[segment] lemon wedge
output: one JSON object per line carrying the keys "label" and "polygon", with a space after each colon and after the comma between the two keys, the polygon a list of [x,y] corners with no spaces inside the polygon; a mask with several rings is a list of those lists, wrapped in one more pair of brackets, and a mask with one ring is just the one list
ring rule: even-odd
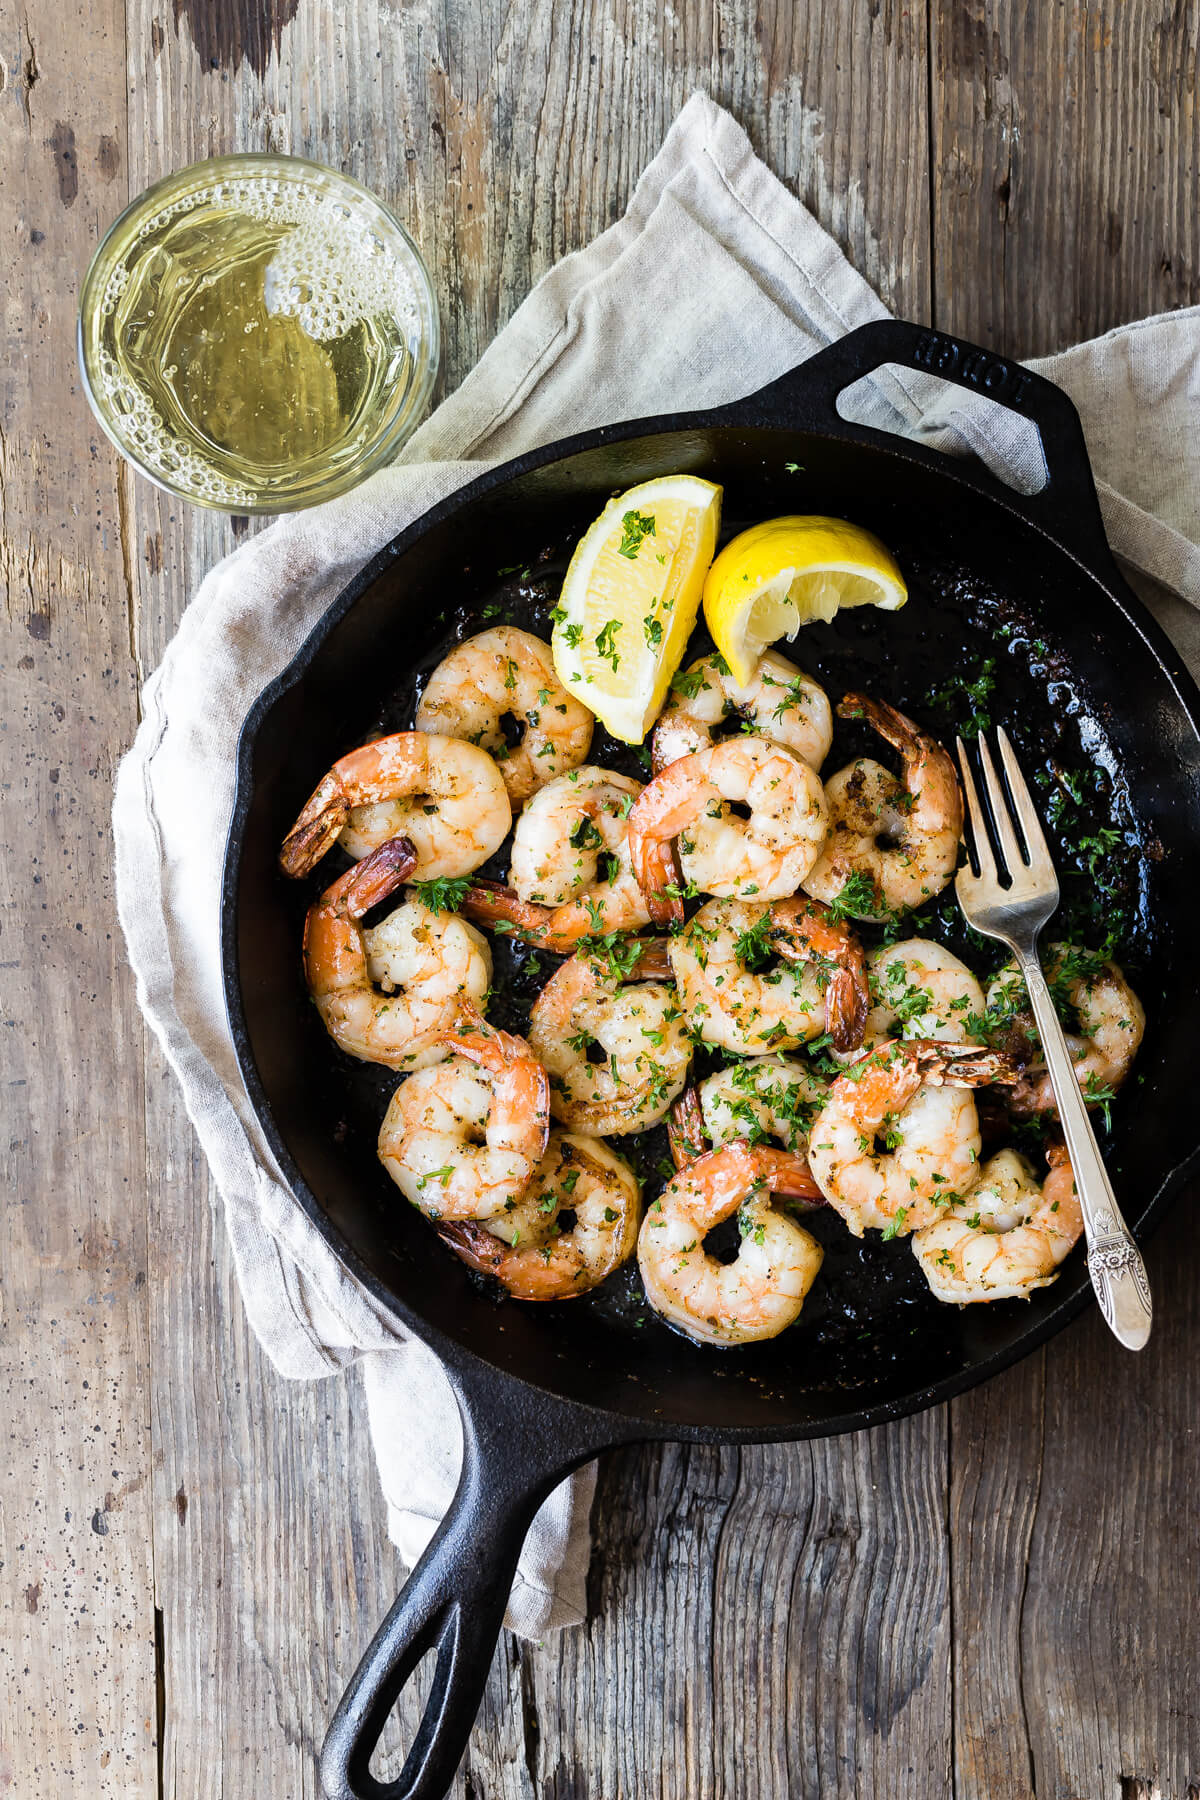
{"label": "lemon wedge", "polygon": [[713,562],[704,585],[703,605],[709,629],[737,684],[748,685],[764,649],[781,638],[794,639],[802,624],[831,620],[840,608],[871,604],[886,610],[897,610],[907,599],[906,583],[890,551],[872,532],[837,518],[816,515],[779,517],[749,528],[730,541]]}
{"label": "lemon wedge", "polygon": [[704,581],[717,543],[722,487],[694,476],[678,474],[645,481],[612,500],[585,533],[571,559],[554,616],[552,651],[558,678],[591,709],[614,736],[629,744],[641,743],[663,704],[672,675],[679,665],[697,617]]}

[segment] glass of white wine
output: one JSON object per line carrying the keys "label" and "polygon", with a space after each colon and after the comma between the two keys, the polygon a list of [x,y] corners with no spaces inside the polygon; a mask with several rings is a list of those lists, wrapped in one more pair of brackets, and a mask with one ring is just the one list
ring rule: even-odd
{"label": "glass of white wine", "polygon": [[344,492],[392,458],[423,416],[438,368],[439,314],[429,275],[413,240],[383,204],[355,181],[327,167],[293,157],[237,155],[192,165],[149,188],[116,221],[97,250],[82,286],[79,326],[79,359],[90,404],[114,445],[156,484],[196,504],[237,513],[274,513],[297,509]]}

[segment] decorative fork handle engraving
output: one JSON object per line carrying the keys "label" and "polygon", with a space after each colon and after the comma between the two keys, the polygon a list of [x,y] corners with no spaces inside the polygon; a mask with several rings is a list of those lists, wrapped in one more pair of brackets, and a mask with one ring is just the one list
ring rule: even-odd
{"label": "decorative fork handle engraving", "polygon": [[1152,1315],[1152,1303],[1148,1280],[1141,1255],[1127,1234],[1118,1227],[1110,1214],[1102,1210],[1096,1216],[1094,1235],[1090,1236],[1087,1263],[1100,1306],[1111,1329],[1116,1329],[1118,1315],[1128,1310],[1119,1304],[1122,1297],[1117,1286],[1129,1280],[1137,1291],[1137,1299],[1147,1315]]}

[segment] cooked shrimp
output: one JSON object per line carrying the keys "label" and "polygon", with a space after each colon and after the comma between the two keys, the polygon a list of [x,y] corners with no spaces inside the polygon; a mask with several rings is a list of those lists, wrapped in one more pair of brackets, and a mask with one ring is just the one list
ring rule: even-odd
{"label": "cooked shrimp", "polygon": [[[1118,965],[1080,948],[1057,942],[1046,947],[1044,967],[1050,986],[1076,1012],[1078,1031],[1066,1034],[1077,1077],[1087,1104],[1098,1107],[1111,1100],[1129,1072],[1145,1031],[1145,1011]],[[1009,963],[997,974],[988,990],[988,1010],[998,1021],[1015,1020],[1031,1046],[1037,1046],[1037,1031],[1028,1007],[1025,984],[1015,963]],[[1012,1093],[1012,1110],[1019,1115],[1056,1112],[1053,1089],[1039,1053]]]}
{"label": "cooked shrimp", "polygon": [[[672,869],[672,845],[676,843],[684,880],[699,891],[723,897],[774,899],[792,895],[820,855],[827,834],[828,816],[819,776],[793,752],[756,736],[721,741],[673,763],[647,785],[629,817],[629,845],[634,868],[656,923],[683,917]],[[738,806],[749,810],[747,819],[733,811]]]}
{"label": "cooked shrimp", "polygon": [[308,911],[304,934],[304,961],[307,984],[328,1032],[353,1057],[411,1071],[441,1061],[448,1053],[443,1036],[453,1027],[463,1000],[482,1003],[491,979],[491,955],[485,938],[465,921],[431,912],[413,898],[403,902],[379,925],[364,930],[359,921],[366,912],[396,889],[416,860],[408,840],[399,840],[381,847],[337,880]]}
{"label": "cooked shrimp", "polygon": [[[646,1295],[652,1307],[677,1328],[698,1341],[726,1345],[772,1338],[796,1320],[824,1256],[818,1241],[770,1203],[786,1159],[771,1148],[735,1141],[698,1158],[675,1176],[648,1210],[638,1238],[638,1259]],[[723,1265],[704,1249],[703,1240],[712,1229],[740,1209],[741,1244],[735,1261]]]}
{"label": "cooked shrimp", "polygon": [[394,1093],[379,1134],[378,1151],[385,1168],[409,1200],[434,1220],[488,1219],[524,1193],[545,1152],[548,1135],[549,1091],[546,1074],[522,1038],[494,1030],[471,1005],[463,1006],[459,1030],[446,1034],[446,1043],[456,1053],[449,1060],[409,1076]]}
{"label": "cooked shrimp", "polygon": [[655,727],[652,740],[653,770],[657,774],[674,762],[711,744],[727,721],[762,738],[785,745],[817,771],[828,753],[832,738],[832,713],[826,693],[814,680],[777,652],[768,651],[761,659],[749,685],[741,687],[734,680],[723,658],[715,653],[696,662],[675,677],[669,697]]}
{"label": "cooked shrimp", "polygon": [[811,1128],[807,1153],[819,1187],[857,1237],[867,1229],[882,1229],[890,1237],[920,1229],[972,1189],[978,1180],[981,1141],[970,1087],[1014,1078],[1011,1064],[1003,1055],[971,1046],[917,1041],[885,1043],[838,1077]]}
{"label": "cooked shrimp", "polygon": [[753,1144],[775,1139],[781,1146],[781,1175],[775,1191],[811,1205],[825,1203],[810,1170],[804,1149],[808,1125],[825,1097],[826,1085],[803,1064],[778,1057],[763,1057],[728,1066],[685,1090],[674,1103],[668,1122],[669,1141],[676,1169],[683,1169],[710,1147],[741,1139]]}
{"label": "cooked shrimp", "polygon": [[829,1084],[804,1062],[779,1056],[765,1056],[733,1064],[707,1077],[698,1086],[700,1109],[706,1134],[716,1146],[742,1136],[751,1142],[773,1140],[784,1149],[800,1152],[806,1148],[810,1126],[827,1098]]}
{"label": "cooked shrimp", "polygon": [[[705,904],[667,945],[682,1008],[691,1029],[707,1043],[741,1056],[793,1049],[827,1030],[849,1045],[861,1031],[866,1009],[865,978],[859,992],[854,974],[855,960],[861,972],[863,953],[852,944],[848,927],[826,939],[817,921],[785,901],[782,913],[769,903],[715,899]],[[843,967],[851,971],[849,988],[841,978]],[[785,959],[779,966],[770,966],[777,954]]]}
{"label": "cooked shrimp", "polygon": [[963,1304],[1024,1297],[1056,1280],[1060,1265],[1082,1234],[1083,1218],[1065,1145],[1048,1147],[1049,1172],[1040,1186],[1031,1166],[1012,1149],[1004,1150],[987,1161],[969,1198],[914,1234],[911,1246],[934,1294],[942,1302]]}
{"label": "cooked shrimp", "polygon": [[[438,1233],[472,1269],[495,1276],[517,1300],[558,1302],[590,1291],[629,1259],[635,1248],[640,1217],[640,1187],[631,1166],[600,1139],[553,1131],[544,1157],[523,1200],[512,1214],[488,1221],[442,1224]],[[513,1222],[519,1213],[525,1228],[519,1229]]]}
{"label": "cooked shrimp", "polygon": [[321,781],[285,839],[279,865],[291,877],[305,876],[338,840],[350,856],[360,859],[384,842],[403,835],[410,839],[417,850],[416,879],[459,877],[474,871],[501,845],[511,826],[511,810],[500,771],[486,751],[463,741],[412,731],[381,738],[343,756]]}
{"label": "cooked shrimp", "polygon": [[[514,812],[553,777],[582,763],[591,744],[594,716],[562,685],[555,672],[549,644],[527,632],[511,626],[499,626],[481,632],[453,649],[428,679],[414,723],[418,731],[464,740],[491,753],[497,763]],[[517,742],[510,745],[503,728],[507,720],[521,733]]]}
{"label": "cooked shrimp", "polygon": [[692,1049],[672,985],[658,978],[669,973],[661,942],[651,939],[642,947],[633,939],[619,969],[606,960],[580,953],[564,963],[546,985],[530,1010],[530,1047],[550,1074],[552,1115],[569,1128],[598,1136],[621,1135],[646,1129],[662,1120],[686,1081]]}
{"label": "cooked shrimp", "polygon": [[518,819],[513,840],[509,885],[480,881],[469,890],[463,910],[484,924],[501,920],[553,952],[569,954],[585,935],[640,929],[649,923],[649,913],[631,866],[627,842],[627,818],[642,786],[625,776],[595,767],[579,767],[547,784],[530,801]]}
{"label": "cooked shrimp", "polygon": [[858,918],[871,919],[911,910],[941,892],[955,871],[962,824],[962,799],[953,762],[947,751],[898,710],[861,694],[848,694],[837,709],[840,718],[863,718],[903,756],[903,781],[877,762],[863,757],[831,777],[824,789],[832,829],[823,853],[803,881],[806,891],[828,903],[839,899],[843,910]]}
{"label": "cooked shrimp", "polygon": [[872,1006],[867,1018],[863,1042],[872,1046],[894,1037],[956,1042],[974,1041],[982,1025],[985,1006],[983,990],[975,976],[951,951],[934,941],[914,938],[875,948],[866,958]]}
{"label": "cooked shrimp", "polygon": [[827,906],[806,896],[796,896],[772,903],[767,941],[787,962],[814,964],[824,993],[826,1027],[838,1052],[856,1050],[862,1041],[869,1004],[869,993],[865,954],[860,940],[844,921],[836,919]]}

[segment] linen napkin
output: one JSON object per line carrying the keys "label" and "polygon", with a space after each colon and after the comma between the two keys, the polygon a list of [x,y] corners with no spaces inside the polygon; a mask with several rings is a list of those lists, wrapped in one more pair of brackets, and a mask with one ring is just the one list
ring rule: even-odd
{"label": "linen napkin", "polygon": [[[255,698],[289,661],[332,598],[375,551],[423,511],[490,465],[543,442],[602,423],[725,402],[755,390],[846,330],[887,313],[821,226],[757,159],[737,123],[700,94],[686,104],[619,221],[544,277],[461,386],[415,434],[397,463],[339,501],[283,519],[242,546],[206,577],[144,693],[144,720],[118,775],[114,811],[118,906],[143,1012],[167,1055],[217,1182],[243,1300],[259,1342],[284,1376],[312,1379],[360,1362],[390,1533],[407,1565],[418,1557],[451,1497],[462,1452],[457,1410],[439,1365],[419,1340],[407,1337],[341,1266],[288,1191],[263,1141],[240,1083],[222,1000],[218,931],[222,855],[232,807],[238,729]],[[1200,461],[1191,447],[1200,413],[1200,308],[1142,322],[1035,365],[1067,388],[1083,416],[1113,548],[1151,587],[1152,604],[1200,662]],[[525,1545],[507,1619],[528,1637],[583,1618],[593,1470],[567,1481],[542,1507]],[[974,402],[919,377],[876,381],[863,404],[870,420],[978,453],[1028,487],[1030,449]]]}

